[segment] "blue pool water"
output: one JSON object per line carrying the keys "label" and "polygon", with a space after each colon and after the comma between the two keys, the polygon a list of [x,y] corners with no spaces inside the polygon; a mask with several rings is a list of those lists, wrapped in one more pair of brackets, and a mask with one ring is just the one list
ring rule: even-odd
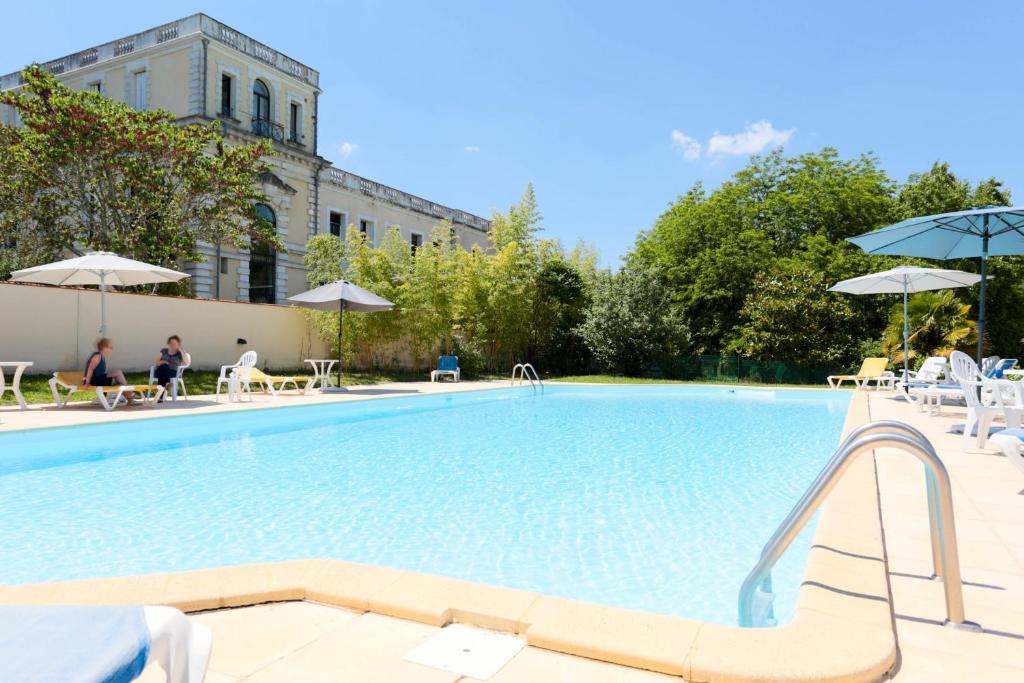
{"label": "blue pool water", "polygon": [[[27,582],[169,571],[238,563],[325,557],[372,563],[539,591],[560,596],[729,624],[735,623],[736,591],[767,538],[823,465],[837,443],[850,395],[841,392],[744,390],[667,385],[663,386],[549,386],[543,396],[527,387],[190,417],[179,417],[0,435],[0,582]],[[791,615],[811,537],[805,532],[774,572],[779,620]]]}

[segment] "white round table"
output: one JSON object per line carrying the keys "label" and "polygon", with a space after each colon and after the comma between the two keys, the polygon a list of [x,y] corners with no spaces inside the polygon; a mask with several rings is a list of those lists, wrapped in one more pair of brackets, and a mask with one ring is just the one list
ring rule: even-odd
{"label": "white round table", "polygon": [[315,389],[318,381],[320,383],[321,389],[333,386],[330,376],[333,366],[338,362],[337,359],[305,359],[305,362],[312,365],[314,372],[314,377],[307,389]]}
{"label": "white round table", "polygon": [[[11,390],[19,404],[21,410],[26,410],[28,407],[24,397],[20,389],[20,383],[22,375],[25,369],[33,366],[33,362],[19,361],[0,361],[0,397],[2,397],[5,391]],[[11,384],[8,387],[4,373],[4,368],[14,368],[14,372]]]}

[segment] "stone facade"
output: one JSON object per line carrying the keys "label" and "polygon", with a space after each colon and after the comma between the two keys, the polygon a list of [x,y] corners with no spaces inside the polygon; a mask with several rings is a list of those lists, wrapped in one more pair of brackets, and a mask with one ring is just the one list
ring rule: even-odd
{"label": "stone facade", "polygon": [[[394,225],[410,243],[428,238],[433,227],[442,220],[452,221],[455,239],[466,247],[487,244],[488,220],[428,200],[337,168],[318,153],[317,131],[319,72],[203,14],[197,14],[43,64],[70,87],[96,89],[104,95],[135,107],[168,109],[183,123],[220,121],[226,140],[242,143],[261,137],[272,139],[276,154],[269,160],[272,171],[259,179],[287,252],[260,256],[247,250],[201,245],[206,261],[184,264],[199,297],[247,301],[259,291],[258,300],[278,302],[307,288],[303,260],[308,239],[317,233],[344,232],[350,224],[365,229],[369,240],[378,241]],[[19,72],[0,77],[0,90],[21,87]],[[2,106],[0,120],[14,125],[14,112]]]}

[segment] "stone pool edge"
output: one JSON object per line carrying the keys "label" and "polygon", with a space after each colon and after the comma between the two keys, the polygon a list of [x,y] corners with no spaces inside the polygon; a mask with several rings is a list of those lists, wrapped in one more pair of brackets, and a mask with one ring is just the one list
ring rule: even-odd
{"label": "stone pool edge", "polygon": [[[128,577],[0,586],[0,604],[168,604],[189,612],[282,601],[304,600],[382,614],[438,626],[458,622],[518,634],[532,646],[678,676],[694,681],[871,681],[880,679],[897,660],[873,457],[857,461],[835,489],[821,512],[792,624],[772,629],[745,629],[599,605],[438,576],[336,560],[300,560]],[[867,396],[858,393],[850,400],[843,435],[869,419]]]}

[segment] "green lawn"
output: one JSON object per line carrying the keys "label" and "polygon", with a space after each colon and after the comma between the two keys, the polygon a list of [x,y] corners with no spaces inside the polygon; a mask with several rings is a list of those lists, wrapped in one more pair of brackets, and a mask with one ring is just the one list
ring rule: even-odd
{"label": "green lawn", "polygon": [[[348,385],[378,384],[397,381],[424,380],[429,376],[424,373],[413,374],[409,373],[347,373],[343,374],[343,384]],[[28,403],[33,404],[53,403],[48,384],[51,375],[24,375],[21,381],[21,389]],[[194,395],[214,393],[219,371],[194,371],[188,370],[185,374],[185,380],[189,393]],[[147,383],[149,373],[128,373],[127,380],[131,383]],[[0,405],[14,405],[16,401],[12,393],[8,391],[0,399]],[[310,369],[308,368],[283,371],[279,374],[310,375]],[[93,392],[79,392],[72,399],[85,399],[96,396]],[[10,370],[6,376],[10,382]]]}
{"label": "green lawn", "polygon": [[818,385],[763,383],[748,381],[731,381],[725,378],[702,380],[680,380],[628,377],[612,375],[580,375],[572,376],[542,378],[552,381],[575,383],[614,384],[727,384],[731,385],[778,388],[828,388],[826,384]]}

